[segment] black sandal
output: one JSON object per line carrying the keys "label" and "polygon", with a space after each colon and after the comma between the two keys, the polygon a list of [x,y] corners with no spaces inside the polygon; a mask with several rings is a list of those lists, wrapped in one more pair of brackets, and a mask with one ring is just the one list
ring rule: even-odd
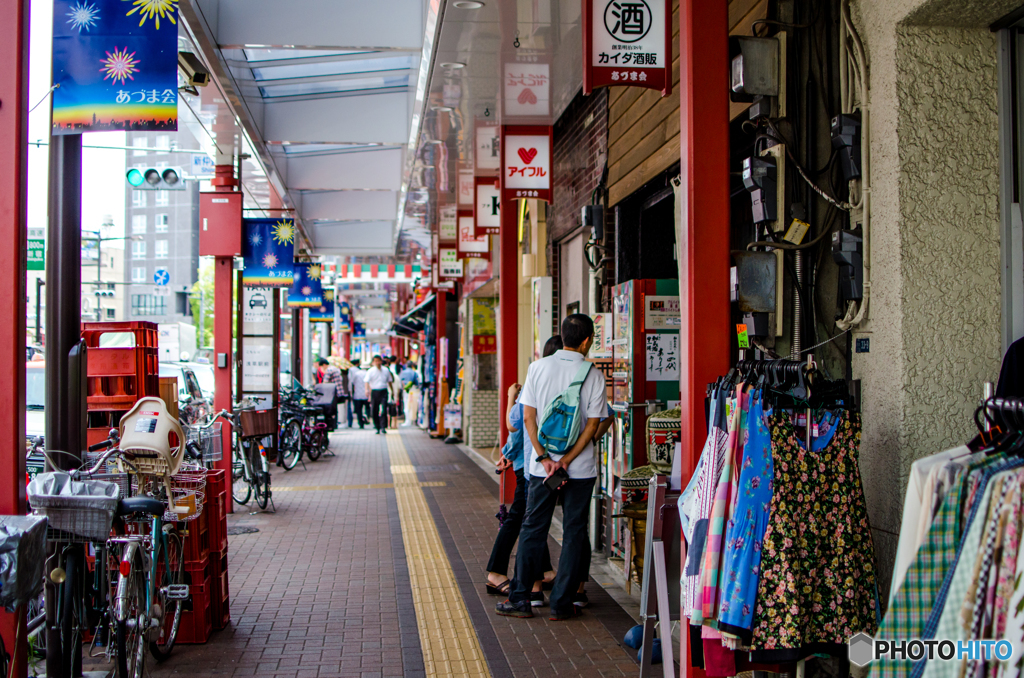
{"label": "black sandal", "polygon": [[507,579],[503,582],[496,586],[488,582],[486,585],[486,590],[487,594],[492,595],[504,596],[507,597],[510,592],[510,580]]}

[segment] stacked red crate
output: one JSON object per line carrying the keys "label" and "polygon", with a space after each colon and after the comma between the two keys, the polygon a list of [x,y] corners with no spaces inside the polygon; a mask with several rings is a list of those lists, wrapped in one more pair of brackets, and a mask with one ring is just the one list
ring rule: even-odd
{"label": "stacked red crate", "polygon": [[208,557],[199,562],[185,561],[185,578],[189,588],[189,598],[185,603],[178,632],[175,641],[183,644],[199,644],[207,642],[213,629],[213,622],[211,602],[212,582],[212,570]]}
{"label": "stacked red crate", "polygon": [[209,472],[207,479],[207,497],[206,512],[209,516],[211,550],[210,555],[212,582],[211,604],[212,608],[212,622],[215,629],[225,628],[230,622],[228,577],[226,508],[228,500],[224,470]]}

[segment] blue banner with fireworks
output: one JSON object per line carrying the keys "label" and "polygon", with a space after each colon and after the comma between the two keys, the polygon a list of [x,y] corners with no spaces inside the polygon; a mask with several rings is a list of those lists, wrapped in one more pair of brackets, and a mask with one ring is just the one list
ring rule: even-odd
{"label": "blue banner with fireworks", "polygon": [[291,219],[244,219],[242,251],[244,263],[243,285],[255,287],[287,287],[293,284],[295,269],[293,261],[295,232],[294,223]]}
{"label": "blue banner with fireworks", "polygon": [[289,292],[287,305],[291,307],[319,308],[323,303],[321,280],[322,265],[318,263],[294,263],[293,283]]}
{"label": "blue banner with fireworks", "polygon": [[351,310],[349,304],[346,302],[341,302],[339,312],[339,330],[343,332],[351,331]]}
{"label": "blue banner with fireworks", "polygon": [[365,338],[366,332],[365,323],[355,322],[353,324],[353,337],[361,338]]}
{"label": "blue banner with fireworks", "polygon": [[54,134],[75,134],[94,131],[177,131],[178,75],[178,0],[54,0],[52,68],[53,77],[52,128]]}
{"label": "blue banner with fireworks", "polygon": [[333,323],[335,311],[334,289],[323,289],[322,300],[322,304],[317,308],[310,309],[309,318],[311,322],[316,322]]}

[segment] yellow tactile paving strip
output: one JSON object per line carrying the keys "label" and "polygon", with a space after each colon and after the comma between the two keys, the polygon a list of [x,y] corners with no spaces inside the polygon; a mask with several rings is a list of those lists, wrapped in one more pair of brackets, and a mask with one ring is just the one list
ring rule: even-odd
{"label": "yellow tactile paving strip", "polygon": [[401,486],[408,485],[419,487],[442,487],[446,486],[446,482],[440,481],[421,482],[413,481],[401,481],[396,483],[361,484],[347,485],[308,485],[286,486],[273,486],[273,492],[318,491],[332,491],[349,490],[372,489],[390,489]]}
{"label": "yellow tactile paving strip", "polygon": [[[421,487],[427,483],[395,482],[395,489],[423,657],[427,676],[491,676],[481,646],[462,597]],[[392,473],[406,474],[415,470],[399,435],[388,434],[387,441]]]}

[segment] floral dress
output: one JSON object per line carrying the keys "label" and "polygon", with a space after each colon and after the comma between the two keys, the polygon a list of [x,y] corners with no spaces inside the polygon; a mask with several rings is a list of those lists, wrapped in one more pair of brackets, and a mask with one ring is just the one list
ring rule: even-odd
{"label": "floral dress", "polygon": [[761,568],[751,645],[755,661],[785,661],[814,652],[845,653],[848,639],[859,632],[874,633],[877,626],[875,556],[857,461],[860,437],[860,416],[842,411],[832,415],[830,439],[820,450],[815,444],[809,454],[799,439],[790,414],[782,411],[770,418],[774,461],[774,492],[761,554]]}

